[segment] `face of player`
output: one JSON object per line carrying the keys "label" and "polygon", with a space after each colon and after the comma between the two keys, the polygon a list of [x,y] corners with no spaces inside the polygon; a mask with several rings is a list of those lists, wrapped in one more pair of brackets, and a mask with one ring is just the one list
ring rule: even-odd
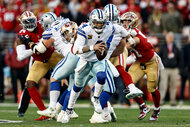
{"label": "face of player", "polygon": [[72,43],[76,40],[77,34],[73,29],[72,33],[69,33],[69,31],[66,31],[65,35],[64,33],[64,37],[68,42]]}
{"label": "face of player", "polygon": [[105,23],[103,22],[93,22],[93,26],[94,25],[96,29],[102,29]]}
{"label": "face of player", "polygon": [[122,24],[125,29],[128,29],[128,27],[131,22],[131,21],[124,20],[123,22],[122,20]]}

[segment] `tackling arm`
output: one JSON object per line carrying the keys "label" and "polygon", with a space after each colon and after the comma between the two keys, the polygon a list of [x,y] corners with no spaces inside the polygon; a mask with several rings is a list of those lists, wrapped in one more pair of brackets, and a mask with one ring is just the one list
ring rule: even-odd
{"label": "tackling arm", "polygon": [[46,41],[46,39],[42,40],[38,43],[37,44],[33,42],[30,43],[30,46],[32,50],[35,54],[44,53],[50,46],[51,48],[51,46],[54,42],[55,40],[51,38],[47,39]]}
{"label": "tackling arm", "polygon": [[31,49],[26,49],[25,43],[24,45],[23,43],[18,37],[16,41],[17,47],[16,45],[17,56],[17,60],[20,61],[24,60],[25,58],[30,57],[33,53]]}
{"label": "tackling arm", "polygon": [[[131,44],[129,44],[129,46],[127,48],[129,50],[133,48],[140,43],[140,39],[138,37],[133,37],[133,39],[135,43],[131,45]],[[130,42],[129,43],[130,43]]]}

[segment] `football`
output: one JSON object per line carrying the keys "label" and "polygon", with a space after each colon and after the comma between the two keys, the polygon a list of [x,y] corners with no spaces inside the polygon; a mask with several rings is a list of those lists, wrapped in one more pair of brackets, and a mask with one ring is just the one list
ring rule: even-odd
{"label": "football", "polygon": [[100,51],[96,51],[95,54],[96,52],[96,56],[99,61],[104,59],[106,56],[108,51],[107,47],[102,54]]}

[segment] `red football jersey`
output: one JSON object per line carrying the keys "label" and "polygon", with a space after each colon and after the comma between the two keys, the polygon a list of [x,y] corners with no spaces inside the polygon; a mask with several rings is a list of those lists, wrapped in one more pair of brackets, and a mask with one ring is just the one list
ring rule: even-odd
{"label": "red football jersey", "polygon": [[[38,43],[41,38],[42,38],[42,34],[44,30],[42,28],[40,24],[38,22],[36,29],[32,32],[30,32],[24,29],[20,30],[19,35],[28,35],[33,42]],[[54,50],[55,49],[51,46],[45,53],[38,55],[34,54],[32,55],[34,59],[35,60],[44,62],[42,61],[44,61],[49,59],[52,54]]]}
{"label": "red football jersey", "polygon": [[9,32],[13,32],[15,28],[16,21],[16,17],[17,15],[16,11],[12,10],[13,11],[4,10],[1,14],[1,21],[3,29]]}
{"label": "red football jersey", "polygon": [[134,29],[137,33],[136,38],[137,36],[140,40],[140,43],[135,47],[133,51],[136,57],[139,62],[146,62],[150,60],[154,55],[154,52],[153,47],[148,41],[147,37],[140,31],[136,28]]}

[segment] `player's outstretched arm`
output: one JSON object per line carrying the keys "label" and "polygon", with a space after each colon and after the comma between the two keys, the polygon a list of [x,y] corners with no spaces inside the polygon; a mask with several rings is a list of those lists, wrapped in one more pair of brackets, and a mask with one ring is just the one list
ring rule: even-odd
{"label": "player's outstretched arm", "polygon": [[30,46],[32,50],[35,54],[41,54],[45,52],[50,46],[51,48],[51,46],[54,42],[55,40],[51,38],[49,39],[45,40],[47,39],[42,40],[38,43],[31,42],[30,45]]}
{"label": "player's outstretched arm", "polygon": [[[129,44],[129,46],[126,48],[129,50],[132,48],[133,48],[140,43],[140,39],[138,37],[133,37],[133,40],[134,40],[134,44],[131,45],[131,44]],[[130,43],[130,42],[129,42]]]}
{"label": "player's outstretched arm", "polygon": [[91,51],[98,51],[103,52],[105,50],[106,46],[105,42],[101,42],[99,43],[94,45],[82,47],[77,47],[79,48],[75,47],[74,48],[74,54],[80,54]]}
{"label": "player's outstretched arm", "polygon": [[33,53],[31,49],[26,49],[26,45],[18,38],[16,40],[16,44],[17,58],[18,61],[21,61],[31,56]]}

